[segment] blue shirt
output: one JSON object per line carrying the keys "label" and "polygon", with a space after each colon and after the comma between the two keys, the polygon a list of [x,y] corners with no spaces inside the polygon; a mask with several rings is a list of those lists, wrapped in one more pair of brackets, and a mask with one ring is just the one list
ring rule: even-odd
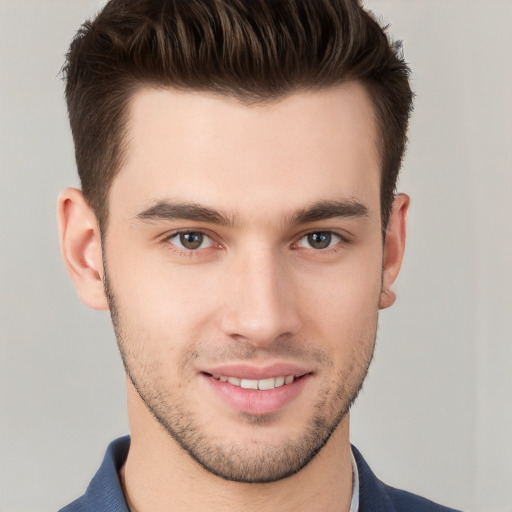
{"label": "blue shirt", "polygon": [[[114,441],[109,445],[101,466],[89,485],[84,495],[60,510],[59,512],[130,512],[124,496],[118,473],[125,461],[128,453],[130,442],[130,436],[125,436]],[[457,512],[416,495],[388,486],[377,479],[357,449],[352,446],[352,450],[356,463],[359,476],[359,512]]]}

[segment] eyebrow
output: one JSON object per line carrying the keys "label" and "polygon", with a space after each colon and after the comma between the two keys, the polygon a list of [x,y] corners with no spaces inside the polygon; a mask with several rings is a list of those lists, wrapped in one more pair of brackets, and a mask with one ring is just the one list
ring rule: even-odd
{"label": "eyebrow", "polygon": [[[235,216],[196,203],[180,202],[175,202],[167,200],[160,200],[155,204],[136,215],[136,219],[144,221],[173,220],[188,220],[202,222],[231,227],[240,225]],[[360,202],[353,199],[347,200],[332,200],[320,201],[292,213],[288,218],[288,222],[292,225],[297,225],[335,218],[356,218],[367,217],[369,213],[368,208]]]}
{"label": "eyebrow", "polygon": [[368,217],[369,211],[367,207],[360,202],[353,199],[338,201],[320,201],[306,208],[300,210],[292,215],[291,220],[291,224],[304,224],[317,221],[338,218],[355,218]]}
{"label": "eyebrow", "polygon": [[225,226],[234,226],[234,218],[217,210],[201,205],[195,203],[181,202],[174,202],[166,200],[161,200],[154,205],[139,213],[135,218],[145,221],[170,220],[181,219],[210,223]]}

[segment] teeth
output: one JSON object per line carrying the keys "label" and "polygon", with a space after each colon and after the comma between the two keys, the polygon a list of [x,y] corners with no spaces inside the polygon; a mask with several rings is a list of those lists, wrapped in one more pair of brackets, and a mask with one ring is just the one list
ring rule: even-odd
{"label": "teeth", "polygon": [[275,378],[270,378],[266,379],[263,379],[258,381],[258,389],[263,390],[273,389],[275,386]]}
{"label": "teeth", "polygon": [[256,380],[245,379],[241,379],[240,386],[245,389],[258,389],[258,381]]}
{"label": "teeth", "polygon": [[268,390],[283,386],[283,385],[292,383],[295,379],[294,375],[286,376],[279,376],[279,377],[256,380],[250,379],[242,379],[234,377],[229,377],[220,375],[212,375],[213,378],[222,382],[227,382],[233,385],[241,387],[245,389],[264,390]]}
{"label": "teeth", "polygon": [[275,380],[275,387],[279,387],[284,385],[285,381],[285,377],[276,377]]}

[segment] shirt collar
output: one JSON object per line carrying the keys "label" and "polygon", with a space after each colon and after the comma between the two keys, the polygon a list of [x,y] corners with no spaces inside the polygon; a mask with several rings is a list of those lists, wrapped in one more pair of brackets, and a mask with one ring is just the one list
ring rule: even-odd
{"label": "shirt collar", "polygon": [[351,450],[351,455],[352,473],[353,477],[352,479],[353,483],[353,487],[351,503],[349,512],[358,512],[359,508],[359,473],[357,465],[352,449]]}

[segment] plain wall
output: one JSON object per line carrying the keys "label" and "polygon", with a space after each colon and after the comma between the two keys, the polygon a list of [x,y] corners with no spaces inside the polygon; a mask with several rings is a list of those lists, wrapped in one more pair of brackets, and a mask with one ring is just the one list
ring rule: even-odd
{"label": "plain wall", "polygon": [[[476,512],[512,512],[512,60],[512,1],[373,0],[365,3],[391,25],[391,35],[404,41],[406,58],[413,68],[413,86],[417,95],[408,151],[399,188],[412,196],[408,246],[404,266],[397,285],[398,303],[381,315],[376,356],[369,377],[352,414],[352,438],[379,477],[391,485],[408,489],[452,506]],[[82,493],[98,467],[109,440],[127,432],[123,373],[108,315],[87,310],[78,299],[59,257],[54,205],[60,188],[78,184],[59,73],[68,44],[81,22],[102,4],[91,0],[0,0],[0,512],[38,512],[56,510]]]}

